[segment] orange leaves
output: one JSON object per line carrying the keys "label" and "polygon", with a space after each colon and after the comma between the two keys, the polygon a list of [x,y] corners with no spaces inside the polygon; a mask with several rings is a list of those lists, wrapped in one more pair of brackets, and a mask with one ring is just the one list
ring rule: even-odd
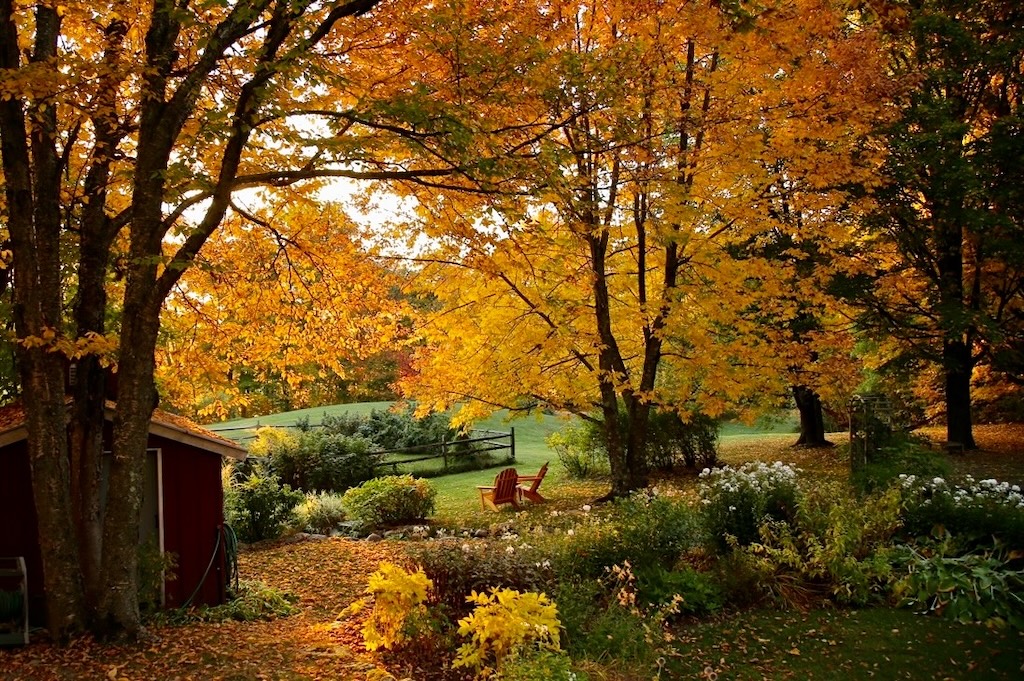
{"label": "orange leaves", "polygon": [[360,232],[340,210],[301,201],[260,210],[262,224],[240,219],[229,222],[202,251],[200,266],[190,271],[168,303],[164,318],[165,334],[159,371],[163,388],[175,403],[184,409],[206,408],[209,415],[248,405],[240,379],[284,381],[296,406],[304,403],[315,382],[326,376],[345,379],[351,366],[402,345],[415,312],[397,294],[398,278],[376,259]]}

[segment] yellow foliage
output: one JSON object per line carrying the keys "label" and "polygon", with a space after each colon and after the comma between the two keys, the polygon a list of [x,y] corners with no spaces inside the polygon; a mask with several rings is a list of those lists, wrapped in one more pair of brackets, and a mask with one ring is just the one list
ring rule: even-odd
{"label": "yellow foliage", "polygon": [[[481,117],[502,113],[505,126],[544,123],[551,133],[533,141],[507,185],[515,194],[478,197],[415,189],[424,232],[434,239],[430,254],[410,285],[436,298],[437,310],[422,325],[413,372],[403,378],[402,389],[425,409],[459,408],[454,419],[465,424],[497,408],[542,404],[577,412],[592,411],[608,392],[683,413],[698,409],[709,415],[779,406],[795,384],[813,387],[827,399],[841,400],[859,381],[846,317],[820,286],[839,269],[855,267],[833,252],[851,237],[851,226],[839,220],[843,183],[868,177],[878,162],[856,145],[879,116],[886,83],[871,30],[849,30],[843,8],[825,0],[774,3],[757,18],[757,31],[736,31],[715,5],[602,1],[585,4],[554,3],[544,11],[514,3],[517,12],[489,14],[479,25],[516,39],[508,46],[487,43],[464,45],[493,71],[507,63],[519,85],[507,110],[487,109]],[[431,83],[443,91],[447,71],[434,34],[416,47],[436,68]],[[773,257],[750,255],[778,243],[782,235],[794,243]],[[791,329],[806,315],[818,319],[817,329],[798,335]],[[523,35],[540,37],[532,51],[516,41]],[[445,49],[459,43],[460,35],[446,35]],[[816,259],[811,262],[803,245],[814,243]],[[530,61],[517,63],[511,57],[529,52]]]}
{"label": "yellow foliage", "polygon": [[339,618],[360,613],[367,605],[372,605],[372,611],[362,629],[366,649],[372,651],[382,648],[390,650],[410,639],[410,627],[414,625],[416,617],[425,613],[427,592],[434,585],[421,569],[411,573],[392,563],[384,562],[368,579],[367,597],[354,602],[340,614]]}
{"label": "yellow foliage", "polygon": [[492,588],[489,594],[473,592],[466,600],[477,605],[472,613],[459,621],[458,634],[471,637],[470,641],[460,646],[451,666],[475,668],[482,677],[490,676],[507,655],[532,647],[556,651],[560,650],[559,630],[561,625],[558,619],[556,606],[545,595],[532,592],[521,593],[515,590]]}

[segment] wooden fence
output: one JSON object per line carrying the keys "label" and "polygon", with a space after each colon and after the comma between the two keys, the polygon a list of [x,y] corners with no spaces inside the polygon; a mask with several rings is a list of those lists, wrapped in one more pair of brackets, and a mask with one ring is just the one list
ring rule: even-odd
{"label": "wooden fence", "polygon": [[[383,456],[387,459],[376,465],[374,469],[390,469],[397,473],[399,466],[425,461],[440,460],[444,470],[466,458],[489,452],[505,452],[505,460],[515,463],[515,430],[513,426],[509,432],[480,429],[471,430],[468,437],[455,439],[403,448],[373,451],[368,454]],[[214,431],[242,444],[256,438],[255,431],[262,426],[258,423],[254,426],[219,428]],[[276,425],[275,428],[298,428],[298,423],[290,425]],[[228,433],[237,431],[251,431],[234,437]],[[323,424],[305,424],[310,428],[320,428]]]}
{"label": "wooden fence", "polygon": [[509,432],[476,429],[469,432],[471,437],[454,439],[411,447],[377,451],[371,454],[389,457],[375,466],[378,468],[391,467],[393,472],[397,472],[400,465],[441,459],[444,471],[459,460],[489,452],[505,452],[508,462],[515,463],[515,429],[511,427]]}

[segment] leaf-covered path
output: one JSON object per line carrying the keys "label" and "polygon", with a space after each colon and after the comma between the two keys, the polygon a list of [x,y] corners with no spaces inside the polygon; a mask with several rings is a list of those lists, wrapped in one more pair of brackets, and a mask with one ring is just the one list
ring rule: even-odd
{"label": "leaf-covered path", "polygon": [[350,646],[345,630],[331,626],[338,612],[364,590],[367,576],[383,560],[401,560],[404,546],[396,542],[367,543],[341,539],[329,540],[286,545],[243,553],[240,560],[243,577],[257,578],[273,586],[299,595],[301,612],[293,617],[261,622],[196,623],[185,626],[159,626],[148,629],[148,639],[136,644],[103,645],[90,638],[81,638],[63,650],[47,643],[36,643],[24,648],[0,649],[0,679],[13,681],[128,680],[156,679],[209,681],[214,679],[235,680],[349,679],[361,681],[375,666]]}

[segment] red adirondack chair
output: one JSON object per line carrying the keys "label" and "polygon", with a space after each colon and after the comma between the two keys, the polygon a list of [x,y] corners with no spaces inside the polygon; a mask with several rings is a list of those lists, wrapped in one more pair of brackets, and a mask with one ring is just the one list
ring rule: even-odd
{"label": "red adirondack chair", "polygon": [[517,487],[518,475],[515,468],[507,468],[497,475],[492,486],[476,486],[480,494],[481,505],[483,509],[490,507],[493,511],[498,511],[501,504],[511,504],[515,509],[519,510],[520,489]]}
{"label": "red adirondack chair", "polygon": [[530,476],[519,476],[517,480],[517,485],[519,489],[521,496],[535,503],[542,503],[547,500],[537,491],[542,482],[548,470],[548,461],[539,470],[537,474]]}

